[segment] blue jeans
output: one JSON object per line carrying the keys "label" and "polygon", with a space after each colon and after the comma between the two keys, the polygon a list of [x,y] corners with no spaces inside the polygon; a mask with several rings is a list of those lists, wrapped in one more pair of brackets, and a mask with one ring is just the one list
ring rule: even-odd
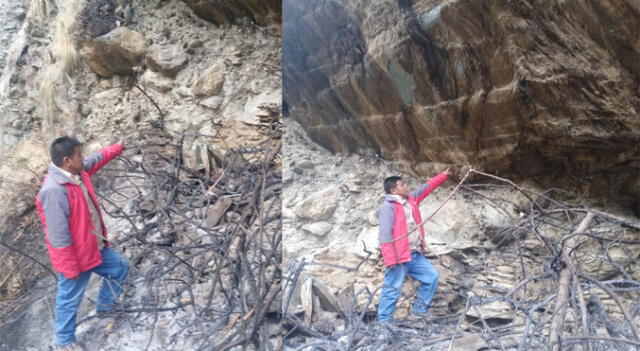
{"label": "blue jeans", "polygon": [[402,264],[398,264],[391,268],[387,267],[385,271],[384,282],[378,308],[378,319],[380,323],[391,322],[397,301],[401,294],[402,290],[402,286],[406,276],[408,275],[421,282],[413,309],[413,313],[425,313],[429,308],[437,286],[439,274],[436,270],[422,254],[413,251],[411,261]]}
{"label": "blue jeans", "polygon": [[58,273],[58,287],[55,306],[55,319],[56,339],[57,345],[66,345],[75,341],[76,317],[82,298],[92,272],[93,272],[103,277],[102,286],[98,296],[96,309],[100,311],[107,311],[111,309],[122,290],[122,284],[126,277],[128,272],[128,262],[116,250],[109,248],[105,248],[100,252],[103,262],[98,266],[91,270],[80,273],[77,280],[65,278],[62,274]]}

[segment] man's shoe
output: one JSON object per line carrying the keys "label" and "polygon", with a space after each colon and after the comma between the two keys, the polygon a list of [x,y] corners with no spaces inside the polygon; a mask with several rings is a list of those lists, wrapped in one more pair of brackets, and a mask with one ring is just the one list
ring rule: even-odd
{"label": "man's shoe", "polygon": [[390,339],[392,339],[393,335],[393,331],[392,330],[393,326],[391,321],[387,321],[385,322],[379,322],[375,325],[374,325],[372,330],[374,334],[375,339],[379,341]]}
{"label": "man's shoe", "polygon": [[108,318],[115,318],[120,316],[124,313],[123,312],[118,310],[117,308],[114,309],[105,311],[101,310],[96,310],[96,317],[101,319]]}
{"label": "man's shoe", "polygon": [[425,321],[433,317],[433,315],[428,312],[417,312],[413,311],[412,313],[407,316],[407,321],[412,322],[418,322]]}
{"label": "man's shoe", "polygon": [[57,350],[64,351],[85,351],[85,348],[83,347],[79,344],[75,342],[72,342],[72,343],[62,346],[58,345],[57,348]]}

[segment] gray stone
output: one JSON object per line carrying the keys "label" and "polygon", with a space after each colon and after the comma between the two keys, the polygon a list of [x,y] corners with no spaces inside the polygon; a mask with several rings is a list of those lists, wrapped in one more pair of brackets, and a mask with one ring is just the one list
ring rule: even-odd
{"label": "gray stone", "polygon": [[299,218],[315,221],[319,221],[326,220],[332,217],[338,205],[338,191],[334,186],[326,189],[316,192],[300,203],[296,207],[294,210],[296,214]]}
{"label": "gray stone", "polygon": [[[378,234],[379,231],[377,227],[365,227],[358,236],[355,244],[353,247],[353,253],[363,258],[368,256],[371,259],[378,259],[378,251],[377,249],[379,245]],[[372,253],[370,255],[366,251]],[[365,251],[365,245],[367,250]]]}
{"label": "gray stone", "polygon": [[297,164],[298,167],[303,168],[309,169],[314,168],[314,163],[309,160],[303,160]]}
{"label": "gray stone", "polygon": [[173,80],[170,78],[157,73],[151,70],[147,70],[140,78],[141,85],[148,89],[152,89],[164,93],[169,92],[173,87]]}
{"label": "gray stone", "polygon": [[210,96],[218,94],[222,90],[224,83],[225,79],[224,72],[224,66],[220,64],[214,64],[203,72],[201,76],[196,80],[192,89],[197,96]]}
{"label": "gray stone", "polygon": [[223,99],[221,96],[212,96],[207,98],[200,101],[199,100],[199,104],[204,106],[215,110],[219,108],[222,103]]}
{"label": "gray stone", "polygon": [[189,48],[199,48],[203,46],[203,42],[200,40],[197,39],[192,41],[189,44]]}
{"label": "gray stone", "polygon": [[14,145],[18,142],[19,138],[17,136],[9,134],[5,134],[3,137],[3,141],[4,145],[9,147]]}
{"label": "gray stone", "polygon": [[92,110],[91,105],[86,103],[81,105],[81,113],[83,116],[87,116],[91,114]]}
{"label": "gray stone", "polygon": [[500,211],[491,205],[487,205],[482,213],[483,217],[483,223],[485,234],[490,238],[492,242],[498,244],[501,246],[511,242],[515,239],[509,232],[506,236],[502,235],[505,229],[511,225],[512,219],[506,216],[512,214],[505,211],[509,210]]}
{"label": "gray stone", "polygon": [[179,86],[181,87],[174,88],[173,91],[174,94],[179,97],[193,97],[194,95],[191,89],[187,88],[189,87]]}
{"label": "gray stone", "polygon": [[327,286],[320,281],[313,278],[313,291],[314,295],[318,297],[320,301],[321,308],[325,311],[332,312],[340,312],[338,300],[334,294],[329,290]]}
{"label": "gray stone", "polygon": [[309,223],[302,226],[302,230],[306,232],[320,237],[324,236],[331,231],[333,225],[328,222],[323,221],[319,222]]}
{"label": "gray stone", "polygon": [[233,203],[233,199],[228,197],[226,198],[219,199],[216,203],[209,207],[206,213],[206,223],[208,228],[212,228],[216,226]]}
{"label": "gray stone", "polygon": [[21,119],[17,119],[13,121],[11,125],[13,129],[14,128],[19,130],[22,129],[24,127],[24,123]]}
{"label": "gray stone", "polygon": [[164,75],[171,77],[175,77],[180,70],[185,67],[188,61],[188,57],[182,48],[175,45],[167,45],[163,46],[155,44],[149,47],[146,52],[146,63],[152,70],[160,72]]}
{"label": "gray stone", "polygon": [[481,334],[470,334],[472,335],[462,336],[455,339],[452,343],[454,350],[467,351],[474,351],[484,349],[488,347],[487,343],[483,339]]}
{"label": "gray stone", "polygon": [[508,303],[503,301],[496,301],[489,303],[470,308],[465,315],[472,317],[477,318],[481,317],[485,319],[499,319],[507,321],[511,320],[513,317],[513,310],[512,306]]}

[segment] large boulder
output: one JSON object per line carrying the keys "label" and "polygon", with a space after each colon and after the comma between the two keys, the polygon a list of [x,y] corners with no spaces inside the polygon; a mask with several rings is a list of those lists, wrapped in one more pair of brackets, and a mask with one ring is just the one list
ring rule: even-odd
{"label": "large boulder", "polygon": [[540,178],[544,187],[576,188],[586,181],[591,184],[590,195],[601,193],[623,194],[630,204],[634,199],[622,189],[627,180],[640,172],[640,96],[637,85],[640,75],[639,7],[628,1],[557,2],[552,7],[535,0],[482,2],[456,1],[436,2],[428,0],[371,2],[329,0],[318,6],[315,2],[284,0],[283,32],[296,35],[285,35],[283,44],[284,98],[288,113],[304,127],[312,139],[333,152],[375,153],[386,159],[400,162],[404,171],[426,176],[429,163],[437,162],[472,166],[511,177]]}
{"label": "large boulder", "polygon": [[125,27],[119,27],[108,33],[88,41],[84,44],[81,50],[81,54],[90,69],[101,77],[109,78],[115,75],[129,75],[134,73],[134,68],[139,62],[140,58],[145,51],[146,43],[144,36],[140,33]]}

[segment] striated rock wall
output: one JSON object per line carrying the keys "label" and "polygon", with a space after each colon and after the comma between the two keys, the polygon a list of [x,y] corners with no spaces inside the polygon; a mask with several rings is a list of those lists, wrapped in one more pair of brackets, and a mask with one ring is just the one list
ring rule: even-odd
{"label": "striated rock wall", "polygon": [[389,160],[400,161],[406,171],[418,175],[430,174],[438,163],[474,166],[488,171],[524,178],[537,178],[542,184],[570,188],[583,194],[615,196],[628,205],[640,198],[637,186],[640,163],[640,8],[639,2],[621,0],[577,1],[397,1],[328,1],[313,3],[286,0],[284,4],[284,96],[286,111],[303,126],[312,139],[333,152],[371,152]]}
{"label": "striated rock wall", "polygon": [[256,0],[244,0],[240,1],[222,0],[182,0],[189,5],[198,16],[208,21],[217,25],[226,24],[232,24],[241,18],[248,18],[253,22],[262,25],[273,25],[279,28],[282,20],[281,1],[277,0],[268,0],[264,1]]}

